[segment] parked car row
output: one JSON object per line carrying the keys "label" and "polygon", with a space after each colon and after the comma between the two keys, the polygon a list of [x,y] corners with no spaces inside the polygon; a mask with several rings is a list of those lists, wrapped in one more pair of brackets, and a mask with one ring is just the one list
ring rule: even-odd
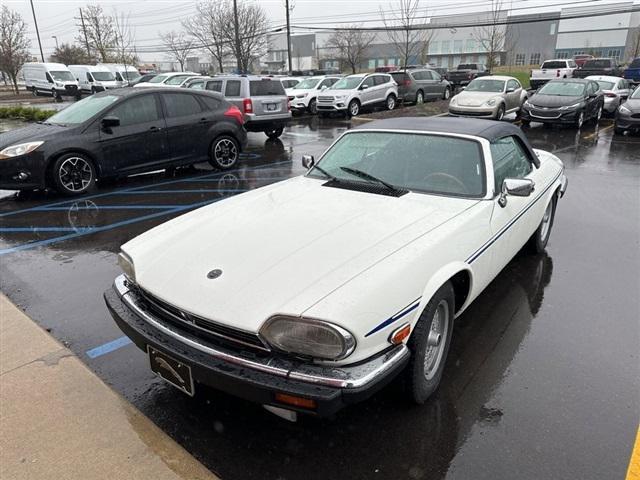
{"label": "parked car row", "polygon": [[[531,70],[530,75],[530,84],[531,88],[536,89],[540,87],[550,80],[558,78],[589,78],[597,75],[601,76],[622,77],[633,83],[640,83],[640,57],[633,60],[627,68],[623,69],[614,58],[595,58],[589,55],[587,56],[577,56],[572,59],[557,59],[547,60],[537,69]],[[577,57],[581,57],[579,64]]]}

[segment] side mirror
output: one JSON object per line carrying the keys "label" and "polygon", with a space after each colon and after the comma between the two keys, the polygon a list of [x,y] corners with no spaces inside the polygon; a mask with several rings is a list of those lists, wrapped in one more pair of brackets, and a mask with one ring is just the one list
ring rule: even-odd
{"label": "side mirror", "polygon": [[328,87],[325,85],[324,85],[320,88],[321,90],[322,91],[323,91],[327,89]]}
{"label": "side mirror", "polygon": [[106,116],[101,120],[101,124],[104,129],[109,129],[113,127],[117,127],[120,126],[120,120],[118,117],[112,116]]}
{"label": "side mirror", "polygon": [[315,163],[315,161],[313,155],[303,155],[302,158],[302,164],[305,168],[309,169],[313,167]]}
{"label": "side mirror", "polygon": [[507,195],[522,197],[528,197],[535,191],[535,182],[530,179],[522,179],[508,178],[503,181],[501,193],[499,199],[499,204],[501,207],[505,207],[507,203]]}
{"label": "side mirror", "polygon": [[365,90],[369,88],[369,86],[365,84],[361,86],[360,89],[361,90]]}
{"label": "side mirror", "polygon": [[515,88],[511,87],[510,87],[506,89],[506,93],[511,93],[515,92]]}
{"label": "side mirror", "polygon": [[466,86],[461,86],[460,89],[462,91],[466,89]]}

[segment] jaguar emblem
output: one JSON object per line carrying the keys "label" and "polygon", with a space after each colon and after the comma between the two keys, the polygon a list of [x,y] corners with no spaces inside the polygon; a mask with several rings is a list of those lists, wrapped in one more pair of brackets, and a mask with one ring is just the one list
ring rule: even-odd
{"label": "jaguar emblem", "polygon": [[207,273],[207,278],[210,279],[215,279],[221,276],[223,272],[219,269],[215,269],[210,271]]}

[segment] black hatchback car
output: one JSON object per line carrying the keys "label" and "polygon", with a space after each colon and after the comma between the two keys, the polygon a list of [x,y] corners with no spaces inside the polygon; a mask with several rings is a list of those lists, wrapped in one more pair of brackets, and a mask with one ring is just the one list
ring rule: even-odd
{"label": "black hatchback car", "polygon": [[81,194],[92,188],[96,180],[207,161],[216,168],[229,169],[237,163],[241,150],[246,143],[246,133],[243,127],[244,117],[238,108],[216,93],[157,88],[153,89],[121,89],[98,93],[71,105],[45,121],[19,129],[0,134],[0,189],[23,190],[51,187],[66,195]]}
{"label": "black hatchback car", "polygon": [[587,121],[591,120],[597,123],[602,115],[604,104],[604,95],[595,81],[583,79],[556,79],[548,82],[524,103],[520,111],[520,117],[523,124],[527,125],[531,122],[571,124],[579,128]]}

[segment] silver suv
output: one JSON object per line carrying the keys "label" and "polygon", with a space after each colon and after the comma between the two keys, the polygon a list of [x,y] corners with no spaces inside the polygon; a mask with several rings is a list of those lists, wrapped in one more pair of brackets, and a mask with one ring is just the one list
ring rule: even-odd
{"label": "silver suv", "polygon": [[221,92],[227,101],[235,105],[244,113],[245,121],[244,127],[248,132],[263,132],[270,138],[277,138],[282,135],[284,128],[291,119],[291,114],[287,95],[279,78],[275,78],[247,75],[220,75],[205,80],[202,84],[198,82],[186,87]]}
{"label": "silver suv", "polygon": [[364,107],[370,107],[378,105],[384,106],[389,110],[393,110],[396,106],[398,95],[397,84],[389,74],[375,73],[371,74],[360,74],[350,75],[339,80],[331,87],[318,96],[317,103],[317,109],[320,115],[325,115],[330,112],[344,112],[348,116],[357,116]]}

